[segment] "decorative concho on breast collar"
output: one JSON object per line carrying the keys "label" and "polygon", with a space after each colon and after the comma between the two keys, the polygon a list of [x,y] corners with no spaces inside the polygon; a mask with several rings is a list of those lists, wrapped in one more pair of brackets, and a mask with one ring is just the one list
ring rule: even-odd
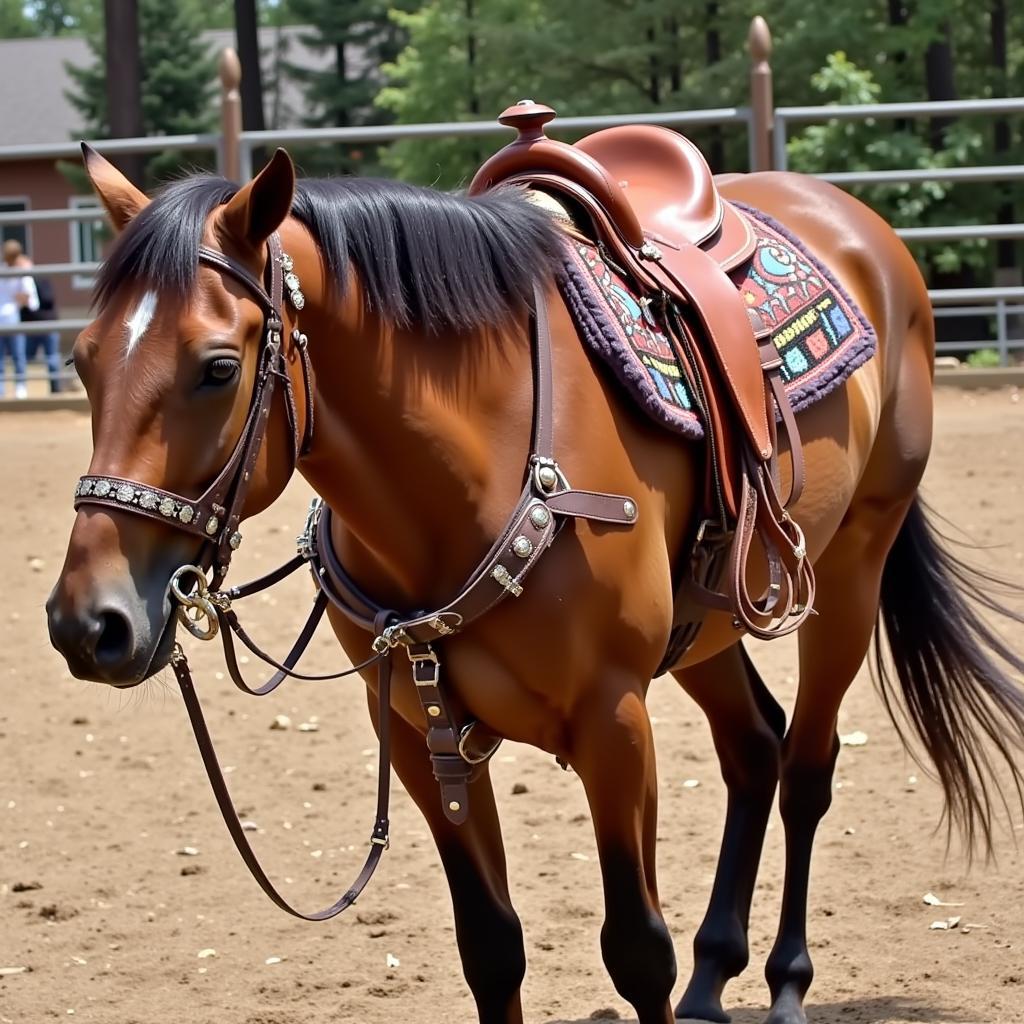
{"label": "decorative concho on breast collar", "polygon": [[246,421],[231,456],[210,486],[199,497],[187,497],[145,482],[103,474],[82,476],[74,491],[74,507],[90,504],[143,515],[199,537],[213,547],[204,551],[214,572],[213,587],[219,586],[227,572],[233,552],[242,544],[239,526],[253,470],[265,436],[276,385],[280,380],[293,441],[292,452],[294,463],[309,449],[312,431],[312,387],[306,336],[296,328],[291,335],[303,371],[306,405],[304,429],[299,431],[293,389],[282,347],[284,290],[287,286],[290,303],[298,311],[306,304],[291,257],[282,251],[279,237],[275,234],[268,239],[270,284],[269,291],[247,269],[225,254],[206,246],[199,247],[198,262],[227,274],[245,286],[251,296],[262,308],[264,319],[255,384]]}

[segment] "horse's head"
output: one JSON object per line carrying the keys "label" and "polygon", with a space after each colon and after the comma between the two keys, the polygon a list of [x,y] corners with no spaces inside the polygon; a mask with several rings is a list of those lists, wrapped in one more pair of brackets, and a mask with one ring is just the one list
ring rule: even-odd
{"label": "horse's head", "polygon": [[[101,156],[83,146],[88,175],[119,236],[96,285],[97,316],[75,341],[74,361],[90,399],[94,450],[88,473],[76,491],[77,514],[62,571],[47,604],[50,637],[76,677],[132,686],[167,664],[173,647],[175,622],[168,584],[181,565],[222,565],[238,542],[237,519],[266,507],[283,489],[294,465],[293,439],[306,412],[301,400],[301,372],[295,369],[296,345],[283,325],[277,324],[263,282],[271,261],[269,241],[288,215],[295,183],[291,160],[280,150],[256,179],[240,189],[218,179],[196,178],[173,183],[151,201]],[[261,379],[278,386],[266,403],[265,442],[252,460],[246,451]],[[300,410],[292,416],[283,391],[294,374]],[[243,499],[234,501],[244,475]]]}

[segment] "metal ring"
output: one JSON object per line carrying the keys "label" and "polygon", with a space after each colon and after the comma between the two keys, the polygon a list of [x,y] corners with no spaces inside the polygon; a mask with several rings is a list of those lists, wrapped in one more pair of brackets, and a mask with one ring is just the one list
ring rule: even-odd
{"label": "metal ring", "polygon": [[460,731],[458,745],[458,753],[466,763],[473,765],[477,765],[487,761],[496,751],[503,740],[499,737],[489,751],[479,756],[475,756],[466,752],[465,745],[473,729],[477,722],[473,721],[464,726]]}
{"label": "metal ring", "polygon": [[[180,567],[172,576],[169,585],[170,593],[178,603],[177,618],[194,637],[203,640],[213,639],[219,631],[219,622],[216,609],[210,594],[206,575],[202,568],[193,564],[187,564]],[[195,591],[188,594],[182,587],[182,580],[190,575],[195,578]]]}
{"label": "metal ring", "polygon": [[201,640],[211,640],[219,633],[219,622],[213,604],[207,600],[201,599],[193,605],[179,607],[176,614],[179,620],[194,637]]}
{"label": "metal ring", "polygon": [[[185,606],[193,605],[199,599],[206,599],[209,593],[207,577],[202,568],[193,564],[186,564],[177,569],[171,578],[169,585],[170,592],[179,603]],[[181,580],[190,574],[195,577],[196,585],[195,595],[185,592],[181,586]]]}

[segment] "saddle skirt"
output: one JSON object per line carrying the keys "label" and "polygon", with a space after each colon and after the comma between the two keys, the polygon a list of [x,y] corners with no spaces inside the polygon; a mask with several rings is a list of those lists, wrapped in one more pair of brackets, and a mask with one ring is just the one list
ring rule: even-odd
{"label": "saddle skirt", "polygon": [[[837,388],[875,353],[877,339],[873,328],[827,267],[781,224],[754,208],[732,203],[733,209],[747,222],[755,240],[752,256],[730,274],[746,306],[758,313],[781,360],[781,376],[793,411],[798,413]],[[705,426],[688,369],[684,368],[656,308],[599,244],[573,230],[568,233],[559,287],[584,342],[609,368],[642,409],[663,427],[695,441],[705,437]]]}

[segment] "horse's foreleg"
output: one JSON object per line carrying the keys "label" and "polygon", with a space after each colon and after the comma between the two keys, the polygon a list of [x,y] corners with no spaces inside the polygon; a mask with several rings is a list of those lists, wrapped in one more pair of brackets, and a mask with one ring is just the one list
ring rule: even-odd
{"label": "horse's foreleg", "polygon": [[778,780],[781,737],[785,728],[785,714],[768,691],[742,646],[737,644],[714,657],[674,675],[708,717],[728,794],[727,814],[714,885],[706,914],[694,938],[694,964],[691,978],[675,1012],[677,1018],[721,1022],[729,1022],[720,1000],[726,983],[747,967],[749,952],[747,936],[750,908],[768,818]]}
{"label": "horse's foreleg", "polygon": [[[469,787],[470,818],[460,826],[451,824],[442,811],[438,784],[434,779],[424,736],[393,711],[391,760],[396,772],[425,817],[439,851],[451,891],[457,938],[465,978],[476,1001],[480,1024],[523,1024],[520,991],[526,964],[522,928],[510,901],[503,844],[489,773],[486,766]],[[370,695],[371,713],[375,712],[377,697]]]}
{"label": "horse's foreleg", "polygon": [[669,999],[676,975],[674,951],[658,900],[654,865],[657,799],[653,740],[642,693],[639,688],[597,692],[573,718],[570,760],[585,787],[595,827],[605,895],[605,921],[600,935],[604,961],[617,991],[636,1008],[640,1024],[668,1024],[673,1020]]}
{"label": "horse's foreleg", "polygon": [[850,511],[846,521],[816,566],[818,585],[815,615],[800,630],[800,684],[793,719],[783,744],[780,793],[780,808],[785,828],[786,862],[784,894],[779,930],[765,969],[773,1004],[765,1024],[806,1024],[802,1002],[814,975],[806,940],[806,915],[811,855],[816,829],[831,803],[833,771],[839,748],[836,726],[840,704],[867,653],[877,614],[881,575],[886,556],[904,516],[905,503],[862,505]]}

